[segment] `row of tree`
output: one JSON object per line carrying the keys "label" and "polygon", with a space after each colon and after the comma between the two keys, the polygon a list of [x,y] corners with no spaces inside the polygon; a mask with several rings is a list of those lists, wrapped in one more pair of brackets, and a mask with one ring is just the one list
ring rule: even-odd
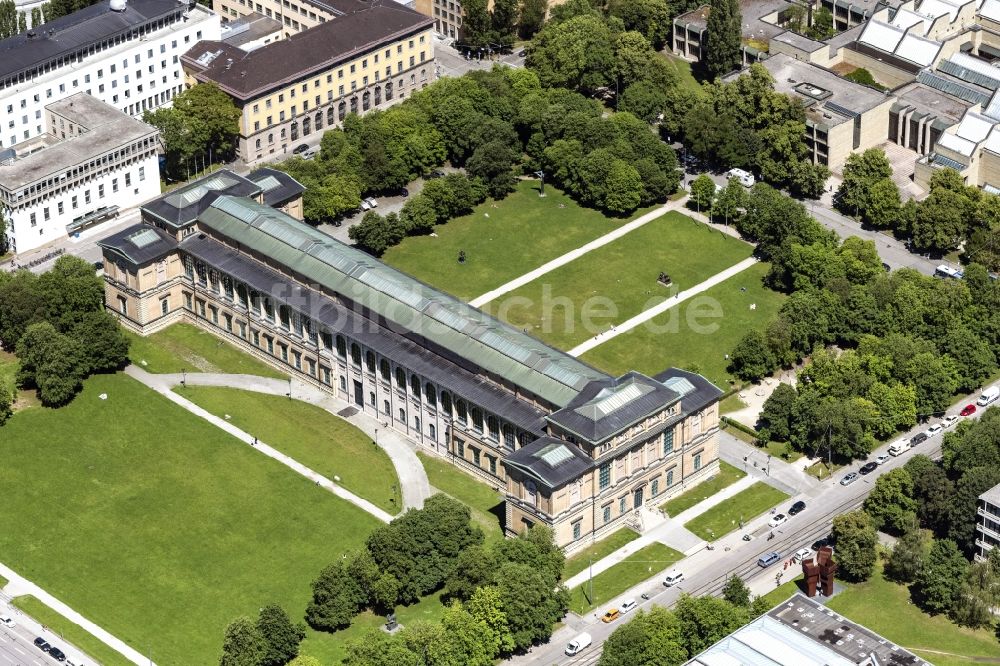
{"label": "row of tree", "polygon": [[[105,311],[103,285],[90,264],[76,257],[65,255],[58,259],[52,269],[39,276],[25,269],[12,273],[0,273],[0,345],[16,353],[19,363],[16,381],[19,387],[37,389],[38,396],[45,405],[60,405],[69,401],[81,388],[83,379],[91,374],[115,370],[127,363],[128,342],[114,317]],[[10,413],[10,404],[13,398],[13,387],[0,386],[0,424]]]}
{"label": "row of tree", "polygon": [[965,260],[982,264],[992,271],[1000,270],[1000,198],[975,187],[966,185],[959,173],[951,169],[937,170],[931,177],[929,195],[919,202],[912,199],[902,204],[898,187],[892,179],[892,166],[881,149],[874,148],[848,156],[844,169],[844,178],[835,198],[836,205],[843,212],[874,228],[892,230],[897,236],[908,239],[916,250],[942,255],[963,246]]}
{"label": "row of tree", "polygon": [[471,179],[460,173],[452,173],[443,178],[428,181],[421,192],[408,200],[399,213],[393,213],[383,216],[374,211],[367,212],[360,223],[349,228],[350,239],[374,255],[379,257],[387,249],[397,244],[407,235],[417,235],[429,233],[435,225],[443,223],[455,217],[469,213],[477,205],[486,199],[487,191],[479,178]]}
{"label": "row of tree", "polygon": [[640,610],[631,620],[614,631],[603,644],[599,666],[679,666],[726,636],[769,610],[771,605],[762,597],[751,598],[750,590],[738,576],[732,575],[725,585],[722,598],[682,595],[673,610],[655,605],[649,612]]}
{"label": "row of tree", "polygon": [[305,626],[300,623],[296,624],[292,622],[284,609],[277,605],[272,604],[262,607],[256,620],[245,616],[234,619],[227,627],[223,644],[220,666],[285,666],[290,663],[299,666],[307,666],[303,660],[297,658],[300,644],[305,636]]}

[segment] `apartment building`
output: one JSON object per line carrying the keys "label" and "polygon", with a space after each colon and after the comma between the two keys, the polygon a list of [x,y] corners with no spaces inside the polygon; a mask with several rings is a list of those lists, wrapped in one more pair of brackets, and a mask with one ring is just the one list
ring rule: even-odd
{"label": "apartment building", "polygon": [[81,91],[45,106],[42,121],[47,129],[45,133],[0,152],[0,201],[9,211],[8,241],[13,252],[23,252],[85,229],[115,216],[118,210],[134,206],[159,193],[157,153],[158,130]]}
{"label": "apartment building", "polygon": [[179,57],[201,39],[219,39],[219,18],[205,7],[174,0],[116,0],[99,3],[0,42],[0,147],[9,147],[45,133],[44,111],[45,105],[82,91],[139,119],[145,111],[166,105],[183,89],[184,79]]}
{"label": "apartment building", "polygon": [[982,561],[987,559],[991,550],[996,547],[1000,546],[1000,483],[978,497],[977,508],[975,547],[975,560]]}
{"label": "apartment building", "polygon": [[232,98],[241,112],[238,156],[249,162],[293,150],[296,141],[324,128],[338,126],[349,113],[362,113],[391,106],[435,79],[432,20],[393,2],[382,5],[373,5],[249,52],[223,42],[206,40],[197,44],[180,58],[191,83],[213,81]]}
{"label": "apartment building", "polygon": [[[711,475],[717,468],[717,400],[721,392],[699,376],[674,369],[655,379],[634,372],[615,379],[453,297],[428,286],[274,208],[295,201],[295,183],[279,181],[269,200],[265,183],[275,173],[243,180],[233,174],[212,175],[182,191],[166,195],[142,208],[145,222],[104,240],[106,304],[128,328],[144,335],[181,320],[207,329],[257,357],[344,400],[417,443],[508,494],[509,533],[518,532],[534,521],[554,525],[558,543],[570,550],[584,546],[595,533],[621,523],[618,494],[627,492],[626,513],[642,502],[656,502]],[[587,521],[574,528],[581,502],[564,511],[539,509],[576,500],[575,488],[596,507],[598,527]],[[561,479],[557,487],[531,476],[542,472],[527,457],[537,454]],[[610,519],[603,521],[603,506],[615,494]],[[525,494],[533,482],[538,504],[532,506]]]}
{"label": "apartment building", "polygon": [[286,37],[366,8],[372,5],[360,0],[213,0],[212,7],[222,18],[226,22],[244,17],[252,13],[257,13],[276,20],[282,23]]}

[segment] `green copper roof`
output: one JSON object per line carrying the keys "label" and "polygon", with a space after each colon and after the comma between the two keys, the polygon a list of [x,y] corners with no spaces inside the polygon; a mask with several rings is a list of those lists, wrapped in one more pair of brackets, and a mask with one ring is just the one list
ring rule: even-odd
{"label": "green copper roof", "polygon": [[346,245],[279,211],[246,198],[219,196],[198,218],[200,224],[288,267],[306,282],[322,286],[370,309],[374,314],[432,341],[441,348],[469,360],[490,373],[497,375],[559,407],[565,406],[589,381],[609,379],[607,375],[474,308],[403,273],[352,247]]}

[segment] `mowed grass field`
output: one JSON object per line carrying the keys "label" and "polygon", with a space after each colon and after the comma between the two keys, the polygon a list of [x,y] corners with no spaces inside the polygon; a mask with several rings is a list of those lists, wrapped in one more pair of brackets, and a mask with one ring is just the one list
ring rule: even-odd
{"label": "mowed grass field", "polygon": [[[528,284],[485,305],[484,310],[560,348],[568,349],[660,303],[679,292],[690,288],[751,255],[753,249],[751,245],[677,212],[670,212],[612,242],[589,252]],[[656,280],[661,272],[666,272],[673,282],[669,288]]]}
{"label": "mowed grass field", "polygon": [[[4,488],[5,511],[0,512],[0,550],[4,563],[162,665],[208,664],[217,662],[226,625],[239,614],[255,615],[263,604],[280,603],[295,620],[303,617],[313,579],[324,566],[361,546],[378,521],[123,375],[93,376],[72,403],[58,410],[36,408],[17,413],[0,430],[0,487]],[[322,649],[336,639],[310,632],[310,641]]]}
{"label": "mowed grass field", "polygon": [[589,580],[570,591],[569,611],[582,615],[600,607],[600,613],[611,609],[602,606],[632,587],[666,569],[682,559],[683,554],[659,542],[655,542],[644,547],[631,554],[628,558],[593,577],[593,584]]}
{"label": "mowed grass field", "polygon": [[[464,300],[471,300],[549,261],[621,226],[627,220],[608,218],[598,211],[580,207],[569,197],[555,187],[545,186],[545,197],[539,197],[537,180],[526,180],[518,183],[517,190],[502,201],[484,203],[467,216],[457,218],[435,228],[435,235],[408,237],[400,244],[388,250],[382,258],[384,262]],[[631,220],[648,212],[652,208],[643,208],[632,214]],[[466,261],[460,264],[457,259],[460,251],[466,252]]]}
{"label": "mowed grass field", "polygon": [[401,500],[398,478],[389,456],[363,432],[348,422],[315,405],[283,397],[228,388],[191,386],[184,388],[175,388],[176,392],[220,418],[228,416],[230,423],[330,479],[339,477],[339,485],[392,514],[400,512]]}
{"label": "mowed grass field", "polygon": [[136,365],[151,373],[160,374],[179,373],[183,370],[190,372],[249,374],[282,379],[287,376],[216,336],[191,324],[178,323],[144,338],[126,331],[130,344],[129,359]]}
{"label": "mowed grass field", "polygon": [[690,299],[649,322],[609,340],[583,355],[582,360],[617,376],[631,369],[652,375],[672,366],[696,370],[724,389],[732,378],[726,369],[729,362],[725,358],[749,329],[765,327],[779,310],[786,297],[765,287],[762,280],[770,265],[762,263],[754,266]]}
{"label": "mowed grass field", "polygon": [[744,524],[788,498],[787,494],[763,482],[759,481],[744,490],[723,501],[683,525],[689,530],[703,539],[713,541],[739,528],[739,521],[742,520]]}

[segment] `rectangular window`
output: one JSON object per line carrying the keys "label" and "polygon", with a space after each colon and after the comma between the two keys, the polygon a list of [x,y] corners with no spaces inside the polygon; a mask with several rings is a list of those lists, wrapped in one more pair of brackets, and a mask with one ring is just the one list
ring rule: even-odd
{"label": "rectangular window", "polygon": [[582,530],[582,526],[580,521],[576,521],[572,525],[573,540],[577,540],[581,538]]}
{"label": "rectangular window", "polygon": [[622,515],[627,512],[627,497],[620,497],[619,500],[619,514]]}
{"label": "rectangular window", "polygon": [[611,463],[609,462],[602,465],[599,470],[599,488],[602,490],[606,488],[610,485]]}
{"label": "rectangular window", "polygon": [[185,308],[192,311],[192,294],[185,292],[184,295],[184,300]]}
{"label": "rectangular window", "polygon": [[164,298],[160,300],[161,310],[161,314],[164,315],[168,314],[169,310],[169,302],[168,298]]}
{"label": "rectangular window", "polygon": [[663,432],[663,455],[666,456],[673,452],[673,431],[674,430],[670,429]]}
{"label": "rectangular window", "polygon": [[702,457],[700,453],[694,456],[693,463],[694,471],[700,470],[702,463]]}
{"label": "rectangular window", "polygon": [[138,172],[140,182],[145,180],[145,174],[144,167],[140,166]]}
{"label": "rectangular window", "polygon": [[471,451],[473,456],[473,463],[479,468],[481,459],[480,454],[480,449],[473,447],[471,447]]}
{"label": "rectangular window", "polygon": [[612,506],[608,505],[603,507],[602,514],[604,524],[611,522],[611,507]]}
{"label": "rectangular window", "polygon": [[674,481],[674,470],[672,469],[667,472],[666,479],[666,484],[668,487],[673,485]]}
{"label": "rectangular window", "polygon": [[652,479],[651,486],[651,492],[654,497],[659,494],[659,479]]}
{"label": "rectangular window", "polygon": [[463,440],[456,440],[457,450],[457,455],[461,458],[465,459],[465,445]]}

